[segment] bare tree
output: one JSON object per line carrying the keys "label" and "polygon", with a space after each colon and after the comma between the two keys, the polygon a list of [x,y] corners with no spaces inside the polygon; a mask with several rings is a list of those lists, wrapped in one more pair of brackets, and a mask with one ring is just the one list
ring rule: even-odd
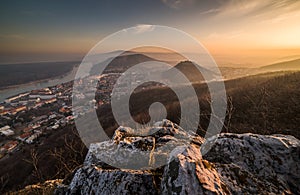
{"label": "bare tree", "polygon": [[9,175],[7,174],[0,177],[0,193],[3,192],[9,181]]}
{"label": "bare tree", "polygon": [[32,165],[34,169],[33,174],[41,183],[43,180],[43,178],[41,173],[38,167],[38,162],[39,164],[40,157],[35,149],[32,149],[30,152],[30,159],[22,159],[26,162]]}
{"label": "bare tree", "polygon": [[227,134],[230,131],[231,127],[231,122],[234,110],[233,101],[232,97],[230,96],[228,96],[227,101],[227,122],[226,126],[224,123],[224,127]]}
{"label": "bare tree", "polygon": [[267,116],[269,111],[268,109],[268,105],[267,98],[269,95],[268,91],[266,87],[262,87],[259,92],[259,96],[258,99],[257,99],[253,97],[253,98],[248,95],[244,96],[252,103],[254,110],[258,117],[257,120],[263,119],[262,120],[262,124],[264,131],[261,133],[265,133],[267,130],[268,125]]}
{"label": "bare tree", "polygon": [[64,138],[64,147],[62,148],[55,148],[51,150],[49,150],[49,153],[57,162],[56,168],[57,170],[53,178],[57,178],[59,176],[67,175],[73,172],[77,167],[81,166],[82,162],[82,158],[83,160],[85,156],[86,147],[83,143],[79,141],[80,139],[78,134],[74,128],[72,130],[72,135],[70,136],[65,135]]}

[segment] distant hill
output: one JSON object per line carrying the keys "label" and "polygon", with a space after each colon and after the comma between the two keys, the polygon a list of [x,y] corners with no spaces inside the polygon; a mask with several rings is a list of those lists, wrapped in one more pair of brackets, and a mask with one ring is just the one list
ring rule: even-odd
{"label": "distant hill", "polygon": [[227,80],[233,79],[240,78],[252,75],[254,75],[264,72],[261,69],[257,68],[243,68],[225,67],[219,67],[220,72],[221,72],[224,79]]}
{"label": "distant hill", "polygon": [[[207,80],[211,80],[215,79],[216,74],[212,71],[200,66],[197,68],[195,64],[190,61],[183,61],[179,63],[173,68],[169,70],[164,74],[167,76],[171,76],[174,78],[176,78],[177,74],[174,68],[175,68],[181,72],[192,82],[200,82],[205,80],[202,74],[206,74],[208,76]],[[199,70],[198,68],[200,68],[200,72]]]}
{"label": "distant hill", "polygon": [[[131,52],[127,52],[127,53],[121,55],[113,59],[108,65],[103,72],[104,74],[111,73],[122,73],[126,71],[129,68],[140,63],[150,61],[156,61],[158,60],[154,59],[142,54],[139,54]],[[103,62],[96,65],[94,65],[91,71],[91,74],[96,74],[100,72],[100,69],[102,65],[103,67],[105,62]],[[112,59],[107,59],[110,60]]]}
{"label": "distant hill", "polygon": [[169,63],[170,64],[174,66],[177,64],[182,61],[186,61],[187,59],[183,56],[177,53],[173,52],[165,52],[167,53],[161,52],[144,52],[141,54],[143,54],[149,57],[156,59],[160,61],[164,61]]}
{"label": "distant hill", "polygon": [[[215,79],[216,74],[214,73],[214,69],[210,70],[201,66],[200,65],[201,74],[192,62],[186,60],[177,54],[173,53],[146,53],[148,52],[141,53],[137,53],[133,51],[122,51],[124,52],[110,62],[110,63],[102,73],[120,73],[137,64],[148,61],[157,61],[166,62],[172,65],[177,69],[187,76],[188,76],[191,81],[194,82],[204,81],[203,77],[201,73],[206,73],[210,77],[209,80]],[[219,67],[220,72],[221,71],[223,78],[227,80],[232,79],[263,73],[277,71],[300,70],[300,59],[295,60],[286,61],[260,67],[261,68],[251,68],[229,67]],[[96,74],[99,70],[102,64],[106,63],[105,62],[95,65],[92,69],[92,74]],[[173,76],[174,72],[172,69],[166,73]],[[122,52],[121,50],[116,52]],[[107,60],[111,60],[110,58]]]}
{"label": "distant hill", "polygon": [[287,61],[282,62],[269,65],[261,67],[262,70],[271,71],[289,70],[300,70],[300,59],[295,59],[297,60]]}
{"label": "distant hill", "polygon": [[300,70],[300,59],[295,60],[287,61],[286,61],[264,66],[257,68],[249,68],[229,67],[219,67],[220,70],[224,79],[228,80],[233,79],[240,78],[248,76],[255,75],[263,73],[273,72],[276,71],[276,72],[281,71],[296,71]]}

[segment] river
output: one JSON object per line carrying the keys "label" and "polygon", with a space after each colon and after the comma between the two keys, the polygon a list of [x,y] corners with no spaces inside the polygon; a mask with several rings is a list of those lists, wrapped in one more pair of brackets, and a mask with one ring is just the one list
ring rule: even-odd
{"label": "river", "polygon": [[24,84],[12,87],[2,90],[0,90],[0,102],[3,102],[6,98],[22,93],[36,89],[39,89],[56,85],[74,80],[78,67],[74,67],[73,70],[60,78],[48,79],[50,80],[37,81],[32,83]]}

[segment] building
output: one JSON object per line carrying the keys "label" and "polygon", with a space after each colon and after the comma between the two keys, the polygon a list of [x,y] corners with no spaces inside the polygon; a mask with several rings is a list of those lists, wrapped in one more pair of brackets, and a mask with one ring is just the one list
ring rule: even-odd
{"label": "building", "polygon": [[29,126],[24,128],[22,131],[25,132],[31,132],[36,129],[40,128],[42,126],[39,124],[30,124]]}
{"label": "building", "polygon": [[8,130],[2,131],[0,133],[6,136],[11,136],[15,134],[13,130],[9,129]]}
{"label": "building", "polygon": [[23,105],[24,106],[19,106],[11,110],[10,113],[14,115],[18,113],[19,112],[27,110],[27,107]]}
{"label": "building", "polygon": [[67,113],[71,112],[71,108],[67,106],[64,106],[60,108],[59,111],[61,113]]}
{"label": "building", "polygon": [[56,118],[58,116],[56,114],[52,114],[47,118],[50,120]]}
{"label": "building", "polygon": [[31,97],[29,98],[40,98],[41,100],[45,100],[54,98],[57,96],[54,94],[34,94],[29,96]]}
{"label": "building", "polygon": [[16,110],[14,111],[19,112],[27,110],[27,107],[26,106],[19,106],[14,109]]}
{"label": "building", "polygon": [[21,141],[25,141],[26,139],[32,135],[32,133],[31,132],[28,132],[24,133],[16,138]]}
{"label": "building", "polygon": [[10,136],[15,134],[13,130],[11,130],[11,127],[7,125],[5,126],[0,128],[0,134],[4,135],[5,136]]}
{"label": "building", "polygon": [[59,128],[59,124],[56,124],[51,127],[51,128],[55,130]]}
{"label": "building", "polygon": [[21,93],[23,94],[19,94],[19,95],[8,98],[4,101],[7,103],[11,103],[13,101],[25,96],[29,95],[29,93]]}
{"label": "building", "polygon": [[35,133],[33,134],[29,137],[27,138],[25,142],[29,144],[35,143],[33,142],[38,138],[41,133]]}
{"label": "building", "polygon": [[33,131],[33,128],[30,126],[25,128],[24,127],[23,132],[29,132]]}
{"label": "building", "polygon": [[46,104],[50,104],[56,102],[58,100],[56,98],[52,98],[44,101]]}
{"label": "building", "polygon": [[3,152],[10,152],[17,147],[18,143],[18,141],[11,141],[7,143],[2,147],[1,147],[0,151]]}
{"label": "building", "polygon": [[44,105],[44,102],[38,102],[31,108],[38,108]]}
{"label": "building", "polygon": [[30,94],[29,93],[29,98],[33,99],[40,98],[42,100],[49,100],[57,97],[56,96],[56,95],[51,92],[49,88],[43,88],[45,89],[37,90],[32,90]]}
{"label": "building", "polygon": [[9,110],[1,110],[0,113],[1,116],[5,115],[9,113]]}
{"label": "building", "polygon": [[5,126],[4,126],[0,128],[0,132],[10,129],[10,127],[11,126],[7,125]]}
{"label": "building", "polygon": [[0,116],[2,116],[8,114],[9,114],[9,110],[1,110],[0,112]]}
{"label": "building", "polygon": [[23,105],[27,105],[29,101],[27,100],[20,100],[18,103],[18,104]]}

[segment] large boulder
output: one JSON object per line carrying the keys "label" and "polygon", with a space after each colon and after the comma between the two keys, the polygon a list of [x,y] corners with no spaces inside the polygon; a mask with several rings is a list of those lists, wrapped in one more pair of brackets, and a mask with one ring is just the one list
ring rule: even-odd
{"label": "large boulder", "polygon": [[[199,145],[204,140],[195,135],[190,134],[177,125],[167,120],[156,123],[153,127],[145,127],[142,129],[133,129],[126,127],[119,127],[115,132],[112,140],[91,144],[83,166],[77,170],[69,186],[61,188],[57,193],[75,194],[73,193],[88,194],[156,194],[160,193],[161,179],[163,168],[153,166],[158,163],[163,165],[168,162],[169,154],[172,149],[185,144],[191,140]],[[164,148],[167,142],[171,147]]]}
{"label": "large boulder", "polygon": [[[271,135],[267,136],[250,134],[221,134],[209,140],[215,142],[211,150],[202,157],[200,147],[204,144],[204,139],[193,133],[184,131],[181,127],[167,120],[163,120],[148,128],[136,130],[129,128],[121,127],[116,130],[112,140],[99,143],[91,144],[90,149],[83,166],[76,171],[70,184],[57,189],[57,194],[185,194],[300,194],[300,174],[299,170],[300,162],[300,141],[292,136],[278,135]],[[166,144],[172,145],[169,151],[162,148]],[[166,162],[161,167],[154,166],[158,162]],[[111,166],[117,164],[124,167]],[[205,144],[211,144],[208,140]]]}
{"label": "large boulder", "polygon": [[124,170],[103,169],[95,167],[85,167],[78,170],[75,175],[69,187],[68,194],[130,194],[157,194],[158,192],[156,186],[154,185],[152,172],[146,171]]}
{"label": "large boulder", "polygon": [[162,194],[229,194],[228,190],[224,184],[220,179],[218,173],[210,162],[203,160],[201,155],[199,146],[193,144],[180,153],[179,153],[171,159],[168,165],[166,165],[162,179],[161,186],[162,190]]}
{"label": "large boulder", "polygon": [[204,157],[204,158],[213,163],[220,176],[221,180],[225,182],[226,185],[233,194],[300,194],[300,144],[299,140],[292,136],[284,135],[267,135],[245,134],[232,134],[228,133],[219,135],[216,142],[212,148]]}

